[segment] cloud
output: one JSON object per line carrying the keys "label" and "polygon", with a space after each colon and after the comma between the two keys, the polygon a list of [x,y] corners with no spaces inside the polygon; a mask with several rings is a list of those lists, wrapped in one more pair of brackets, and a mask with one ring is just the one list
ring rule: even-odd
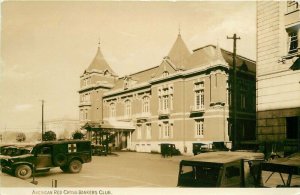
{"label": "cloud", "polygon": [[15,105],[15,106],[14,110],[20,112],[29,110],[31,107],[32,109],[32,105],[30,104],[18,104],[20,105]]}

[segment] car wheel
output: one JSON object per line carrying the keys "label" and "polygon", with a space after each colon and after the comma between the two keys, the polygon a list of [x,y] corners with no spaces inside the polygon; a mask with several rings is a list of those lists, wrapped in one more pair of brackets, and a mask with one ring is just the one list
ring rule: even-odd
{"label": "car wheel", "polygon": [[80,172],[82,167],[82,163],[78,160],[72,160],[69,165],[69,171],[72,173],[76,173]]}
{"label": "car wheel", "polygon": [[60,169],[64,172],[68,172],[69,171],[69,167],[67,166],[60,166]]}
{"label": "car wheel", "polygon": [[15,176],[22,179],[26,179],[30,178],[32,174],[32,170],[30,166],[26,165],[22,165],[18,166],[15,170]]}

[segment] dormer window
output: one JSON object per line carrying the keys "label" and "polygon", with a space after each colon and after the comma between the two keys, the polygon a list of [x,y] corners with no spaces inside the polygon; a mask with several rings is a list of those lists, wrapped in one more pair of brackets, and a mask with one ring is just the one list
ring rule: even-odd
{"label": "dormer window", "polygon": [[169,72],[168,71],[164,71],[162,75],[163,78],[165,78],[169,76]]}
{"label": "dormer window", "polygon": [[290,54],[295,53],[298,51],[298,33],[295,29],[295,31],[293,31],[289,33],[288,32],[289,39],[289,43],[288,47],[289,49],[288,53]]}

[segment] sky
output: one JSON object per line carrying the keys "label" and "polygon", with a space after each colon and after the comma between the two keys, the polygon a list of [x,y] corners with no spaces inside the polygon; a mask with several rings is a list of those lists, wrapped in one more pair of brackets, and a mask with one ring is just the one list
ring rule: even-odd
{"label": "sky", "polygon": [[1,5],[1,50],[0,73],[0,130],[37,130],[41,121],[42,105],[41,99],[45,101],[44,108],[44,121],[64,118],[73,119],[79,119],[79,97],[78,93],[80,77],[96,55],[99,39],[102,52],[106,60],[117,74],[121,76],[159,65],[164,57],[168,54],[180,31],[182,37],[190,51],[209,44],[217,44],[224,49],[232,51],[233,42],[225,37],[231,36],[235,33],[241,38],[237,43],[237,53],[252,60],[256,60],[256,3],[243,1],[198,1],[194,2],[140,1],[123,2],[117,1],[112,2],[96,1],[4,1]]}

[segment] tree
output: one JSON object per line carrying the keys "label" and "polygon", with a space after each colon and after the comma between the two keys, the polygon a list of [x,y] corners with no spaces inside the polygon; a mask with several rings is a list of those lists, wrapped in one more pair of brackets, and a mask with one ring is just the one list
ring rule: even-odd
{"label": "tree", "polygon": [[26,139],[26,135],[23,133],[18,133],[16,137],[16,141],[21,142],[25,141]]}
{"label": "tree", "polygon": [[56,140],[56,133],[52,131],[46,131],[43,136],[43,141],[51,141]]}
{"label": "tree", "polygon": [[84,135],[81,131],[77,130],[72,134],[73,139],[83,139]]}

